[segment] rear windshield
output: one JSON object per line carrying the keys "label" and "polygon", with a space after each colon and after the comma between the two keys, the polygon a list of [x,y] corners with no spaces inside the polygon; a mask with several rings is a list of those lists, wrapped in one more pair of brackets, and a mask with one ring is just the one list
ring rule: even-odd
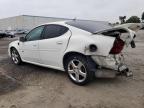
{"label": "rear windshield", "polygon": [[111,27],[108,22],[100,21],[96,21],[82,20],[72,20],[74,21],[69,21],[65,23],[71,26],[73,26],[80,29],[87,31],[91,33],[95,33],[109,29],[112,29],[112,25]]}

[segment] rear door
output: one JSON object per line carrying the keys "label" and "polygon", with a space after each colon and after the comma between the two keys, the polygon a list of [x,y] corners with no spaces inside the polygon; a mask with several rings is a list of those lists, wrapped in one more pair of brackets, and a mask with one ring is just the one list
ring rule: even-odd
{"label": "rear door", "polygon": [[71,33],[67,27],[60,25],[52,24],[48,24],[50,25],[46,25],[44,31],[42,35],[43,39],[39,41],[39,46],[40,56],[43,64],[54,67],[61,67],[62,65],[62,57],[63,59],[62,55],[65,50],[66,50],[70,36],[71,36]]}

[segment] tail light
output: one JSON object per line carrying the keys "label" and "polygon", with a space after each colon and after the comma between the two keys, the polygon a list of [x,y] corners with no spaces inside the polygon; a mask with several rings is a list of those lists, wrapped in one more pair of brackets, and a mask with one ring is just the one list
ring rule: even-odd
{"label": "tail light", "polygon": [[124,44],[124,41],[119,38],[116,38],[116,39],[112,48],[110,52],[110,54],[118,54],[123,50],[125,42]]}

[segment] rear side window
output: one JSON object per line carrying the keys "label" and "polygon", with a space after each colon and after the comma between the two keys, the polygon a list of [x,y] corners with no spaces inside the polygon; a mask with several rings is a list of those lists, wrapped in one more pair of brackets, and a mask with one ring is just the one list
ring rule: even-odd
{"label": "rear side window", "polygon": [[69,29],[67,27],[59,25],[51,24],[50,25],[46,25],[43,33],[43,38],[45,39],[58,37],[66,33]]}

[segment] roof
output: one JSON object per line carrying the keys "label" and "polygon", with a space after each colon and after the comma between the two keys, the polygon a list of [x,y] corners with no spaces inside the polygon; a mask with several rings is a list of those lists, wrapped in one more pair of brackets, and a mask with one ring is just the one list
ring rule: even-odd
{"label": "roof", "polygon": [[95,33],[109,29],[112,29],[112,25],[111,27],[108,22],[102,21],[97,21],[83,20],[71,20],[73,21],[69,21],[65,23],[71,26],[73,26],[80,29],[87,31],[91,33]]}

